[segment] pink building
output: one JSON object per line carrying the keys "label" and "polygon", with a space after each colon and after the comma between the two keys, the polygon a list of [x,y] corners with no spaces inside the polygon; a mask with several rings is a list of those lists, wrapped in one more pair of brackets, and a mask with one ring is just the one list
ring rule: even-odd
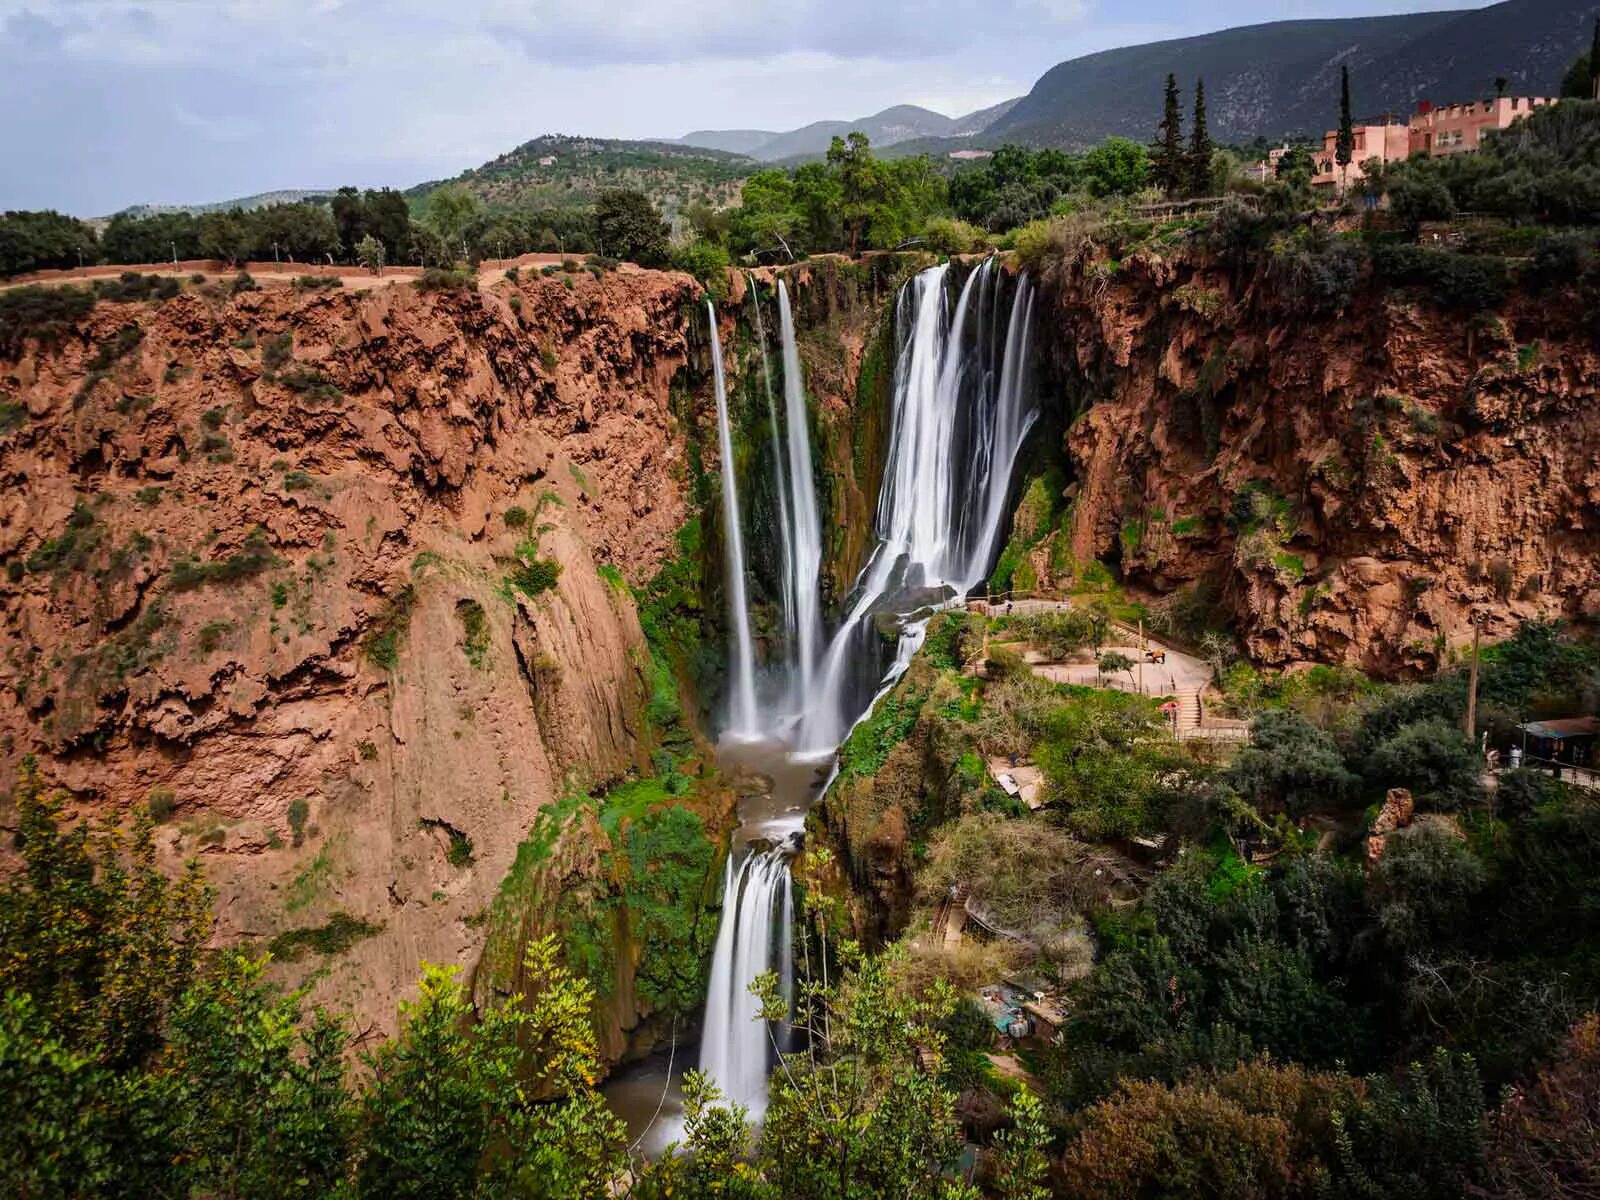
{"label": "pink building", "polygon": [[1341,167],[1337,161],[1338,129],[1325,132],[1324,146],[1314,157],[1314,172],[1311,182],[1314,190],[1342,195],[1364,178],[1363,164],[1374,159],[1384,164],[1402,161],[1411,153],[1410,131],[1407,125],[1396,122],[1353,126],[1354,148],[1350,163]]}
{"label": "pink building", "polygon": [[1478,149],[1483,131],[1487,129],[1503,129],[1540,107],[1555,103],[1553,97],[1503,97],[1435,107],[1424,100],[1409,122],[1409,152],[1436,156],[1472,152]]}

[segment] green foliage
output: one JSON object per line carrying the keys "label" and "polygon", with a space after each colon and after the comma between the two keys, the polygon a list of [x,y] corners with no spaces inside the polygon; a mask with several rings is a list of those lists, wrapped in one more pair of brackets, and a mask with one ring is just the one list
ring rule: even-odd
{"label": "green foliage", "polygon": [[926,694],[913,689],[897,689],[879,702],[870,715],[855,727],[840,748],[838,758],[838,778],[845,779],[874,775],[880,770],[890,752],[908,737],[918,718]]}
{"label": "green foliage", "polygon": [[1066,808],[1068,825],[1080,835],[1100,839],[1155,832],[1175,788],[1182,785],[1186,764],[1153,700],[1120,691],[1081,689],[1049,717],[1046,734],[1035,750],[1035,758],[1044,773],[1051,796]]}
{"label": "green foliage", "polygon": [[1434,717],[1405,725],[1374,748],[1367,771],[1369,778],[1386,786],[1400,786],[1411,789],[1422,806],[1442,809],[1453,809],[1474,801],[1480,794],[1481,759],[1457,726],[1442,718]]}
{"label": "green foliage", "polygon": [[54,572],[83,569],[103,539],[104,530],[97,522],[92,507],[81,501],[76,503],[61,534],[44,542],[26,557],[26,567],[29,572]]}
{"label": "green foliage", "polygon": [[1497,257],[1465,254],[1411,245],[1387,245],[1379,248],[1375,261],[1379,275],[1392,285],[1421,287],[1440,306],[1474,311],[1496,307],[1504,300],[1509,288],[1509,274],[1504,260]]}
{"label": "green foliage", "polygon": [[297,928],[285,931],[273,937],[268,944],[267,950],[276,961],[297,962],[309,952],[327,957],[341,954],[358,942],[376,935],[384,928],[381,923],[375,924],[341,911],[333,913],[321,926]]}
{"label": "green foliage", "polygon": [[158,1044],[162,1023],[177,998],[195,976],[209,926],[209,896],[194,866],[172,883],[157,868],[153,820],[147,815],[136,820],[131,841],[108,829],[91,844],[86,823],[64,833],[59,828],[63,800],[46,794],[32,759],[23,762],[16,794],[17,840],[25,869],[0,892],[0,992],[29,995],[39,1015],[68,1047],[114,1067],[141,1061]]}
{"label": "green foliage", "polygon": [[272,551],[265,529],[258,526],[247,534],[239,550],[225,559],[200,562],[188,557],[180,559],[173,565],[167,580],[167,587],[174,592],[182,592],[212,585],[238,582],[280,565],[280,561]]}
{"label": "green foliage", "polygon": [[425,269],[421,277],[415,280],[413,286],[419,291],[425,292],[446,291],[457,291],[474,287],[476,282],[476,276],[469,270],[441,267],[430,267]]}
{"label": "green foliage", "polygon": [[482,605],[470,598],[456,602],[456,615],[462,626],[462,648],[470,664],[478,670],[487,669],[491,638],[487,615]]}
{"label": "green foliage", "polygon": [[38,270],[67,268],[98,261],[100,251],[93,228],[81,220],[52,211],[7,211],[0,214],[0,278]]}
{"label": "green foliage", "polygon": [[1286,812],[1295,819],[1311,811],[1346,804],[1355,796],[1357,778],[1346,767],[1340,750],[1331,737],[1296,710],[1270,710],[1259,715],[1252,725],[1250,742],[1229,767],[1225,777],[1228,784],[1261,813]]}
{"label": "green foliage", "polygon": [[30,285],[0,291],[0,356],[16,359],[29,337],[44,343],[54,343],[67,327],[81,320],[91,312],[96,302],[94,292],[74,287],[51,287]]}
{"label": "green foliage", "polygon": [[631,261],[647,267],[662,266],[668,262],[671,254],[668,239],[670,229],[648,197],[632,189],[615,189],[602,192],[595,201],[595,230],[598,247],[611,257]]}
{"label": "green foliage", "polygon": [[386,602],[384,607],[376,617],[361,641],[362,651],[371,663],[383,670],[392,670],[398,662],[400,646],[409,628],[411,614],[415,601],[415,589],[409,583]]}
{"label": "green foliage", "polygon": [[709,295],[719,301],[725,300],[729,292],[728,270],[730,265],[728,253],[720,244],[702,239],[698,239],[673,248],[671,255],[672,266],[693,275],[706,289]]}
{"label": "green foliage", "polygon": [[519,546],[518,552],[521,559],[508,575],[508,581],[511,587],[532,599],[555,587],[561,574],[561,564],[553,559],[542,559],[535,556],[536,550],[528,546]]}

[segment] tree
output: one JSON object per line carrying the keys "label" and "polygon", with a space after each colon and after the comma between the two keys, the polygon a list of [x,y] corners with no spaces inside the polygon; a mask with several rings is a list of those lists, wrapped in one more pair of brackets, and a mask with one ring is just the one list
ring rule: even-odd
{"label": "tree", "polygon": [[1600,69],[1600,18],[1596,18],[1593,29],[1590,50],[1574,61],[1564,77],[1560,91],[1561,98],[1591,99],[1596,97],[1596,79]]}
{"label": "tree", "polygon": [[1354,135],[1351,108],[1349,73],[1348,65],[1341,65],[1340,119],[1336,142],[1335,160],[1340,169],[1340,185],[1342,190],[1349,166],[1354,156]]}
{"label": "tree", "polygon": [[252,232],[242,212],[236,209],[231,211],[206,213],[199,218],[199,246],[201,254],[209,258],[220,260],[231,266],[245,261],[253,245]]}
{"label": "tree", "polygon": [[1163,117],[1158,127],[1158,135],[1150,150],[1152,182],[1169,196],[1181,193],[1184,189],[1187,175],[1182,140],[1182,123],[1179,88],[1174,74],[1168,73],[1165,85]]}
{"label": "tree", "polygon": [[42,269],[75,267],[95,263],[101,254],[93,229],[81,221],[52,211],[38,212],[10,211],[0,215],[0,277]]}
{"label": "tree", "polygon": [[1481,792],[1482,762],[1473,745],[1455,725],[1442,718],[1434,717],[1406,724],[1376,746],[1366,767],[1368,778],[1379,787],[1409,787],[1424,806],[1442,809],[1454,809],[1477,799]]}
{"label": "tree", "polygon": [[1134,669],[1137,664],[1133,659],[1117,651],[1109,651],[1099,656],[1097,667],[1100,673],[1106,675],[1111,675],[1121,672],[1128,672],[1130,684],[1134,683]]}
{"label": "tree", "polygon": [[363,237],[356,247],[356,258],[361,265],[375,275],[380,275],[386,261],[385,247],[383,243],[369,233]]}
{"label": "tree", "polygon": [[1390,834],[1368,881],[1368,896],[1385,937],[1397,948],[1413,951],[1427,947],[1433,940],[1459,928],[1468,915],[1473,901],[1488,883],[1488,874],[1482,863],[1450,833],[1433,823],[1414,825]]}
{"label": "tree", "polygon": [[356,1178],[360,1196],[443,1198],[507,1194],[551,1199],[604,1195],[625,1164],[625,1130],[592,1085],[600,1073],[591,1016],[593,988],[561,965],[554,938],[546,936],[528,945],[525,978],[541,982],[541,992],[489,1009],[470,1025],[471,1002],[455,968],[425,967],[418,1000],[402,1006],[403,1032],[368,1058],[375,1077],[363,1101],[364,1155]]}
{"label": "tree", "polygon": [[827,166],[838,179],[840,216],[846,236],[848,252],[853,256],[859,255],[875,210],[884,200],[884,172],[872,153],[868,136],[858,131],[852,131],[847,138],[834,137],[826,156]]}
{"label": "tree", "polygon": [[436,189],[428,195],[425,218],[453,254],[459,248],[462,235],[478,211],[477,199],[462,184],[450,184]]}
{"label": "tree", "polygon": [[1266,710],[1252,724],[1250,744],[1240,752],[1226,773],[1227,782],[1257,809],[1266,812],[1286,811],[1293,819],[1320,808],[1338,807],[1353,795],[1358,780],[1346,767],[1334,739],[1294,710]]}
{"label": "tree", "polygon": [[637,190],[620,189],[601,192],[595,204],[596,233],[600,250],[603,254],[651,267],[664,266],[670,257],[669,228],[647,196]]}
{"label": "tree", "polygon": [[341,260],[348,260],[354,256],[356,246],[367,231],[367,216],[365,202],[357,188],[350,186],[340,187],[330,201],[330,207],[337,229]]}
{"label": "tree", "polygon": [[363,198],[364,219],[364,231],[382,242],[387,261],[398,261],[406,248],[411,228],[408,204],[402,194],[390,188],[368,190]]}
{"label": "tree", "polygon": [[1492,1118],[1488,1150],[1490,1194],[1510,1200],[1580,1200],[1600,1194],[1600,1158],[1593,1151],[1600,1134],[1600,1017],[1590,1013],[1573,1028],[1559,1054],[1526,1089],[1515,1092]]}
{"label": "tree", "polygon": [[1187,188],[1190,195],[1203,195],[1209,184],[1213,144],[1207,126],[1204,80],[1197,78],[1189,149],[1186,162],[1187,170]]}
{"label": "tree", "polygon": [[1150,169],[1149,154],[1143,145],[1122,137],[1108,137],[1087,152],[1080,162],[1079,178],[1094,196],[1129,195],[1138,191],[1147,184]]}
{"label": "tree", "polygon": [[70,1049],[119,1067],[143,1061],[160,1043],[161,1028],[178,997],[197,974],[200,953],[209,932],[209,894],[194,862],[177,883],[169,882],[156,865],[154,826],[147,813],[137,819],[130,844],[111,828],[100,834],[91,849],[88,826],[80,824],[64,834],[57,828],[63,800],[45,793],[33,759],[23,760],[17,793],[17,836],[25,871],[0,893],[0,992],[29,994],[42,1017]]}

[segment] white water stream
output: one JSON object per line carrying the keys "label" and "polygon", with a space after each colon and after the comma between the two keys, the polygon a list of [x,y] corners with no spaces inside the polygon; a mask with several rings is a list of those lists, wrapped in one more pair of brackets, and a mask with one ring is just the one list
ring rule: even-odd
{"label": "white water stream", "polygon": [[[845,615],[825,646],[820,600],[821,540],[804,385],[787,289],[777,284],[784,387],[783,454],[778,454],[779,426],[768,374],[768,405],[774,459],[787,473],[777,488],[785,579],[780,592],[789,644],[784,701],[758,710],[745,577],[746,568],[723,368],[714,308],[711,320],[722,468],[732,652],[728,726],[719,756],[726,766],[742,765],[773,777],[773,793],[763,821],[747,817],[726,868],[721,922],[713,956],[698,1064],[728,1097],[759,1118],[766,1105],[767,1074],[785,1030],[768,1028],[748,987],[762,971],[778,969],[782,994],[793,996],[789,859],[823,771],[847,733],[904,671],[922,640],[927,619],[985,579],[1000,549],[1018,452],[1039,412],[1027,380],[1035,295],[1025,275],[1011,284],[992,258],[969,273],[952,303],[949,266],[927,269],[901,288],[894,317],[897,339],[889,445],[875,516],[875,547],[845,603]],[[893,656],[886,655],[878,628],[885,619],[900,631]],[[756,297],[757,325],[765,361],[765,331]]]}

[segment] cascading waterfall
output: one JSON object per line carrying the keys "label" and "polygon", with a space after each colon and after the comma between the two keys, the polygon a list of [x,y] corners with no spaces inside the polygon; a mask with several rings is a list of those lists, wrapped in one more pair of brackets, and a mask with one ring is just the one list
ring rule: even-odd
{"label": "cascading waterfall", "polygon": [[777,499],[782,567],[781,578],[781,601],[789,647],[798,644],[798,631],[795,623],[796,605],[794,593],[796,577],[793,567],[793,485],[785,468],[786,458],[780,436],[768,349],[760,298],[752,275],[748,287],[761,354],[773,469],[778,475],[775,485]]}
{"label": "cascading waterfall", "polygon": [[729,711],[730,731],[745,737],[755,736],[758,727],[754,683],[754,657],[748,610],[742,528],[730,429],[724,369],[715,305],[708,299],[707,306],[710,329],[720,448],[729,617],[733,647]]}
{"label": "cascading waterfall", "polygon": [[[1038,413],[1027,380],[1034,293],[1026,277],[1018,279],[1002,334],[1002,274],[992,258],[969,274],[950,312],[946,266],[930,268],[900,290],[895,323],[901,341],[896,355],[889,446],[875,521],[876,547],[852,590],[849,611],[824,652],[812,657],[821,645],[820,543],[805,397],[786,288],[778,286],[784,371],[790,543],[786,550],[786,603],[793,603],[795,697],[803,708],[798,733],[788,732],[794,756],[830,755],[875,696],[893,685],[921,644],[927,616],[984,580],[997,551],[1018,452]],[[757,975],[778,965],[781,995],[793,999],[789,846],[730,854],[707,1001],[700,1065],[729,1099],[749,1106],[754,1117],[764,1112],[772,1037],[748,988]],[[732,575],[742,564],[719,350],[716,365]],[[902,623],[896,654],[886,673],[878,668],[880,639],[874,618],[891,613]]]}
{"label": "cascading waterfall", "polygon": [[777,283],[784,378],[788,479],[793,524],[788,591],[793,603],[794,652],[796,696],[802,704],[809,701],[814,667],[822,638],[819,590],[821,567],[821,536],[816,501],[806,400],[789,297],[783,280]]}
{"label": "cascading waterfall", "polygon": [[[875,530],[878,544],[852,591],[853,601],[822,662],[815,691],[801,726],[800,748],[815,755],[831,753],[875,693],[898,677],[921,641],[923,620],[910,618],[961,597],[985,577],[998,546],[1016,454],[1038,414],[1027,381],[1034,293],[1026,276],[1017,280],[998,373],[994,369],[993,343],[998,330],[999,286],[997,263],[991,257],[969,275],[949,316],[945,264],[922,272],[899,294],[896,327],[903,332],[895,367],[889,453],[880,490]],[[856,663],[874,661],[875,617],[887,613],[905,620],[897,656],[886,677],[868,680],[873,690],[863,689]]]}
{"label": "cascading waterfall", "polygon": [[[772,968],[775,948],[782,950],[785,967],[789,959],[789,927],[792,920],[792,892],[787,853],[782,848],[749,852],[737,868],[730,853],[725,878],[723,914],[713,955],[699,1065],[721,1089],[727,1101],[748,1106],[752,1117],[758,1118],[766,1105],[769,1030],[759,1018],[760,1004],[748,987],[759,974]],[[792,990],[792,977],[785,969],[781,989]]]}

